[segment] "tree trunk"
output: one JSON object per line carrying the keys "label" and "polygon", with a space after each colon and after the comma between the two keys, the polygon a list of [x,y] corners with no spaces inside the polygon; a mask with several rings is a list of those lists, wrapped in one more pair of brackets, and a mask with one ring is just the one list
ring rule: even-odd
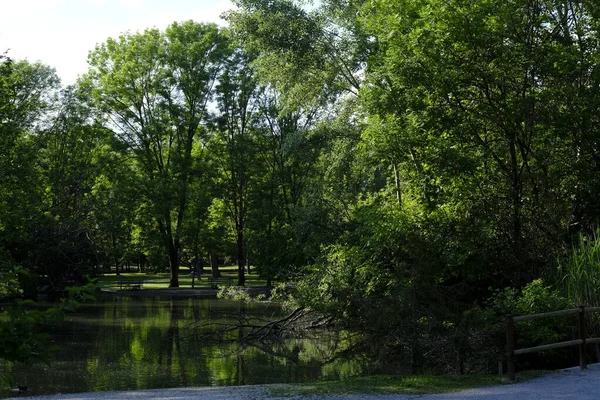
{"label": "tree trunk", "polygon": [[178,275],[179,271],[179,260],[178,256],[179,244],[178,240],[174,237],[171,225],[170,217],[167,212],[163,219],[158,218],[159,229],[162,233],[169,261],[170,277],[170,282],[169,287],[172,288],[179,287]]}
{"label": "tree trunk", "polygon": [[393,166],[395,182],[396,198],[398,205],[401,205],[402,201],[400,186],[400,175],[399,171],[395,162],[394,161]]}
{"label": "tree trunk", "polygon": [[238,274],[238,281],[237,286],[245,286],[245,268],[244,245],[244,241],[243,230],[239,229],[237,233],[237,252]]}
{"label": "tree trunk", "polygon": [[146,262],[146,258],[144,254],[140,254],[139,259],[139,269],[141,273],[144,273],[145,271]]}
{"label": "tree trunk", "polygon": [[[116,256],[117,252],[116,245],[116,238],[114,234],[112,232],[111,234],[112,248],[114,256],[115,270],[117,276],[121,275],[120,274],[119,268],[118,257]],[[110,267],[109,269],[109,274],[110,272]]]}
{"label": "tree trunk", "polygon": [[218,266],[218,258],[216,252],[211,252],[210,255],[210,261],[212,277],[217,278],[221,276]]}
{"label": "tree trunk", "polygon": [[168,241],[168,250],[170,270],[170,282],[169,287],[174,288],[179,287],[179,283],[178,278],[179,269],[178,248],[170,238]]}
{"label": "tree trunk", "polygon": [[510,170],[511,188],[512,226],[512,249],[515,261],[515,269],[517,280],[520,282],[523,278],[524,272],[522,269],[524,262],[523,258],[522,233],[522,222],[521,218],[522,198],[522,185],[518,162],[518,157],[516,145],[516,134],[513,134],[509,139]]}

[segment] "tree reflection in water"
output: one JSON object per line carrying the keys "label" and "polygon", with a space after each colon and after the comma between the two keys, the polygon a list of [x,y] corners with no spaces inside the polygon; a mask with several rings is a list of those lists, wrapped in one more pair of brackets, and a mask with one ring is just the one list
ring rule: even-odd
{"label": "tree reflection in water", "polygon": [[247,304],[224,300],[184,300],[123,298],[118,301],[87,306],[67,318],[64,325],[54,333],[57,345],[61,348],[55,361],[50,366],[38,365],[27,367],[5,364],[6,368],[14,372],[18,384],[29,387],[28,394],[33,395],[91,391],[144,389],[189,386],[257,384],[295,382],[308,382],[318,379],[337,379],[361,373],[365,367],[359,359],[347,360],[338,355],[351,344],[351,339],[324,332],[312,337],[300,336],[299,332],[276,340],[240,341],[250,331],[238,329],[220,333],[212,338],[205,336],[209,329],[215,331],[234,321],[283,318],[284,314],[277,304]]}

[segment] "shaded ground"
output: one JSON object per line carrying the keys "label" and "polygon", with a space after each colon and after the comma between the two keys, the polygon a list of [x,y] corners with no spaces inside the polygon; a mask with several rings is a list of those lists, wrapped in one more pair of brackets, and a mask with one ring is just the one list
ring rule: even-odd
{"label": "shaded ground", "polygon": [[[572,368],[529,381],[503,385],[485,387],[447,394],[423,395],[381,395],[357,394],[337,396],[312,395],[308,396],[297,396],[291,395],[283,399],[378,400],[454,400],[458,399],[473,400],[506,400],[569,399],[594,400],[600,398],[600,364],[589,365],[589,370],[581,371],[577,368]],[[270,397],[269,392],[271,388],[286,388],[286,385],[229,387],[208,387],[147,390],[120,392],[103,392],[21,398],[21,399],[50,400],[60,399],[81,400],[101,399],[105,400],[114,399],[138,399],[183,400],[195,399],[212,400],[248,400],[252,399],[273,400],[282,398]]]}

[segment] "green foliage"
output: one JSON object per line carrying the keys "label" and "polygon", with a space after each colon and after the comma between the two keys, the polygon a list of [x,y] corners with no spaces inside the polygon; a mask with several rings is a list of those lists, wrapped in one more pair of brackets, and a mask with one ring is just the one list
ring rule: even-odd
{"label": "green foliage", "polygon": [[[10,362],[22,363],[27,365],[38,362],[49,364],[59,349],[51,343],[51,329],[62,322],[65,312],[73,312],[79,303],[95,301],[97,288],[94,281],[90,280],[85,286],[77,287],[69,287],[67,297],[62,299],[59,305],[51,307],[42,307],[30,300],[16,299],[13,303],[0,307],[0,358]],[[3,372],[0,376],[6,385],[10,387],[14,380],[10,374]],[[11,278],[5,275],[1,277],[3,283],[9,283]],[[19,274],[28,274],[20,270]]]}
{"label": "green foliage", "polygon": [[[46,114],[48,104],[43,100],[54,87],[50,68],[39,65],[30,65],[25,62],[15,62],[3,56],[0,60],[0,252],[3,258],[8,257],[12,260],[15,255],[21,260],[26,259],[32,232],[34,230],[42,203],[42,188],[36,165],[36,149],[35,142],[28,134],[28,130],[41,123],[40,118]],[[39,87],[34,83],[39,78]]]}
{"label": "green foliage", "polygon": [[56,349],[48,346],[48,342],[49,336],[44,332],[44,328],[59,322],[62,317],[59,309],[53,308],[46,310],[41,310],[30,308],[34,304],[28,301],[18,301],[10,307],[3,308],[3,320],[0,332],[0,336],[2,343],[2,352],[1,357],[9,361],[27,363],[39,361],[43,361],[48,362],[51,358],[53,353]]}
{"label": "green foliage", "polygon": [[253,65],[257,68],[259,79],[275,88],[280,96],[284,111],[291,112],[299,109],[337,101],[340,96],[355,96],[361,84],[361,72],[369,44],[367,36],[360,33],[357,22],[348,16],[359,11],[357,6],[347,4],[337,7],[329,7],[330,2],[323,2],[321,7],[307,7],[302,2],[286,0],[271,1],[255,0],[243,0],[235,2],[239,9],[228,12],[225,17],[229,22],[235,36],[239,38],[244,48],[256,56]]}
{"label": "green foliage", "polygon": [[[561,233],[571,213],[569,193],[576,189],[564,174],[580,174],[576,153],[579,138],[575,138],[561,119],[571,120],[577,104],[589,104],[587,88],[582,87],[574,94],[565,74],[558,67],[560,59],[576,70],[570,62],[576,58],[591,64],[589,42],[570,42],[564,37],[577,34],[554,18],[553,6],[530,9],[528,2],[520,1],[499,4],[482,2],[476,6],[460,2],[431,1],[427,2],[383,1],[365,4],[363,23],[378,41],[377,51],[373,53],[361,98],[369,113],[368,144],[393,165],[407,192],[424,205],[429,212],[448,207],[468,226],[474,222],[478,232],[472,233],[491,242],[491,249],[478,244],[477,257],[492,255],[482,262],[509,281],[521,285],[537,276],[536,266],[550,261],[546,249]],[[587,21],[582,9],[567,11],[566,20]],[[580,134],[586,136],[596,129],[584,122]],[[593,33],[595,28],[582,22],[581,28]],[[514,20],[515,13],[526,17]]]}
{"label": "green foliage", "polygon": [[[541,279],[536,279],[520,290],[513,288],[507,288],[491,296],[484,308],[475,307],[468,312],[465,317],[470,327],[491,336],[488,340],[488,347],[494,347],[496,356],[502,354],[505,344],[505,320],[507,316],[520,316],[568,309],[576,306],[571,300],[565,297],[556,289],[550,286],[546,286]],[[516,330],[517,348],[522,348],[554,343],[571,339],[576,324],[572,317],[562,317],[544,318],[516,323]],[[556,351],[542,353],[541,357],[545,357],[549,360],[553,357],[558,358]],[[485,347],[479,350],[485,352]],[[494,360],[493,354],[490,361]],[[495,344],[490,346],[490,342]]]}
{"label": "green foliage", "polygon": [[19,297],[22,293],[19,282],[20,275],[24,275],[28,273],[19,267],[15,267],[15,266],[8,263],[4,260],[0,259],[0,269],[1,273],[0,284],[0,297],[7,298]]}
{"label": "green foliage", "polygon": [[243,288],[235,286],[229,286],[220,288],[216,296],[221,299],[225,299],[237,301],[252,302],[262,301],[266,298],[263,294],[256,296],[251,296],[249,292]]}
{"label": "green foliage", "polygon": [[514,316],[548,312],[560,310],[576,306],[571,300],[565,297],[556,289],[550,286],[545,286],[541,279],[537,279],[526,285],[521,291],[514,288],[507,288],[491,297],[489,302],[489,306],[496,314],[505,316],[510,315]]}

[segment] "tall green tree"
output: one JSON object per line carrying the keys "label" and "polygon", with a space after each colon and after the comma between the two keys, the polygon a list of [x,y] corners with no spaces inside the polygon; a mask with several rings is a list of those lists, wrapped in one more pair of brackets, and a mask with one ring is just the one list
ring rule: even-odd
{"label": "tall green tree", "polygon": [[136,230],[135,219],[140,207],[139,188],[137,180],[138,174],[127,153],[108,147],[102,157],[102,164],[93,184],[90,199],[91,214],[89,220],[90,229],[93,233],[93,240],[102,256],[100,261],[106,268],[114,264],[118,275],[120,272],[119,265],[124,261],[130,261],[137,258],[138,263],[142,253],[142,249],[134,243],[134,234]]}
{"label": "tall green tree", "polygon": [[256,171],[258,161],[255,137],[255,126],[258,109],[257,100],[260,90],[253,71],[249,64],[248,56],[239,49],[235,49],[225,64],[216,89],[217,97],[217,103],[220,113],[216,121],[218,131],[213,142],[214,150],[213,154],[216,158],[215,168],[219,179],[217,185],[220,196],[228,207],[229,214],[235,228],[236,244],[236,256],[238,267],[238,285],[243,286],[245,282],[245,270],[247,257],[246,250],[246,226],[249,210],[250,197],[255,177],[252,170]]}
{"label": "tall green tree", "polygon": [[58,294],[64,289],[65,285],[85,282],[85,276],[93,275],[98,264],[97,247],[91,238],[90,221],[93,209],[93,185],[100,174],[106,160],[105,155],[110,138],[110,133],[91,119],[91,111],[77,92],[72,87],[64,90],[55,105],[55,113],[49,121],[49,126],[43,129],[37,134],[38,154],[38,165],[44,185],[44,211],[35,230],[35,257],[33,261],[37,270],[48,278],[51,285]]}
{"label": "tall green tree", "polygon": [[[322,245],[326,245],[325,236],[340,234],[329,226],[328,212],[320,195],[324,194],[320,166],[326,167],[327,151],[338,135],[342,136],[348,133],[336,130],[342,126],[336,116],[351,108],[345,106],[354,102],[362,85],[364,64],[370,44],[368,38],[359,30],[356,18],[349,18],[357,11],[360,4],[324,2],[317,7],[306,8],[299,2],[285,0],[270,2],[259,0],[244,0],[236,3],[239,8],[228,13],[226,17],[244,49],[254,55],[252,65],[256,71],[258,81],[266,86],[260,100],[260,129],[262,158],[268,174],[262,176],[262,195],[256,202],[258,212],[253,216],[252,249],[254,261],[268,277],[285,276],[316,260]],[[354,123],[348,123],[347,128],[355,135]],[[355,120],[361,118],[354,108]],[[320,165],[317,161],[322,156],[324,164]],[[330,154],[334,159],[339,154]]]}
{"label": "tall green tree", "polygon": [[88,80],[98,105],[105,113],[108,125],[113,127],[115,135],[127,145],[136,159],[143,177],[144,195],[150,203],[169,261],[171,274],[170,287],[177,287],[182,228],[187,208],[193,145],[202,135],[202,124],[208,112],[207,105],[213,94],[213,87],[220,72],[227,46],[225,38],[215,24],[200,24],[188,21],[170,25],[164,33],[154,29],[140,33],[123,35],[117,39],[110,39],[91,52],[89,59],[90,68]]}
{"label": "tall green tree", "polygon": [[[307,200],[309,193],[317,193],[323,177],[318,166],[318,160],[327,144],[327,137],[316,128],[322,116],[323,108],[319,106],[290,110],[271,86],[262,91],[258,101],[259,112],[255,130],[261,173],[255,176],[255,191],[252,201],[252,211],[250,229],[251,246],[249,248],[253,263],[261,274],[270,281],[276,278],[284,278],[300,271],[310,258],[308,254],[314,255],[316,247],[324,243],[320,239],[314,240],[327,224],[314,210],[312,200]],[[309,196],[317,202],[316,197]]]}
{"label": "tall green tree", "polygon": [[37,166],[38,161],[36,135],[40,129],[46,126],[50,113],[55,105],[54,100],[57,94],[59,81],[53,69],[39,63],[31,64],[25,61],[14,61],[4,56],[0,60],[0,257],[7,260],[9,264],[29,265],[34,234],[43,211],[43,198],[45,187]]}

